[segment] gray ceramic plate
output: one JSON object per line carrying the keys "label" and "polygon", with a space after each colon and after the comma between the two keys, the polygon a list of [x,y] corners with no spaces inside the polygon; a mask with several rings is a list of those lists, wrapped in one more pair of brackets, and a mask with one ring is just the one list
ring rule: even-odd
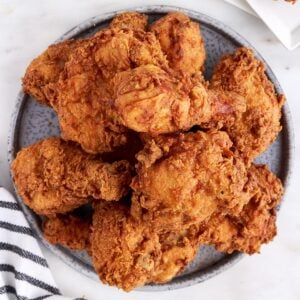
{"label": "gray ceramic plate", "polygon": [[[53,110],[37,103],[30,97],[20,92],[14,114],[9,138],[8,155],[10,164],[20,149],[46,137],[59,135],[59,128],[56,116]],[[181,11],[188,15],[195,21],[200,23],[205,42],[207,54],[206,69],[206,77],[209,78],[213,68],[223,54],[233,52],[237,47],[244,46],[252,48],[255,52],[258,58],[263,59],[248,42],[225,25],[205,15],[194,11],[165,6],[150,6],[131,9],[149,14],[150,22],[171,11]],[[217,252],[212,247],[203,247],[196,258],[189,266],[184,273],[178,276],[168,283],[160,285],[150,284],[140,289],[146,291],[157,291],[174,289],[189,286],[203,281],[225,270],[241,259],[243,255],[239,253],[229,255]],[[289,180],[293,150],[293,138],[290,113],[286,104],[283,109],[282,123],[283,129],[274,144],[259,158],[258,162],[266,163],[281,179],[286,187]],[[39,239],[62,260],[77,270],[93,279],[99,280],[92,267],[90,258],[84,253],[73,252],[61,247],[56,247],[49,244],[43,239],[40,227],[41,219],[24,205],[19,197],[20,203],[31,225]],[[91,35],[108,24],[119,11],[93,17],[72,29],[62,36],[58,41],[73,38],[79,38]],[[267,74],[275,85],[277,93],[283,93],[281,88],[271,69],[267,66]]]}

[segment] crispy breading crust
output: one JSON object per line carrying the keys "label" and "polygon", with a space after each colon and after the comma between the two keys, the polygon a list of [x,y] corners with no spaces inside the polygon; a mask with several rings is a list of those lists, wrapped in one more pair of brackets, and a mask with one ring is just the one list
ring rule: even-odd
{"label": "crispy breading crust", "polygon": [[206,84],[202,77],[196,76],[179,75],[154,65],[149,64],[116,74],[112,80],[114,105],[117,111],[122,124],[126,127],[138,132],[142,132],[154,135],[173,132],[190,129],[193,125],[199,125],[203,127],[213,127],[218,128],[223,126],[232,124],[246,109],[244,98],[233,92],[229,92],[217,90],[207,90]]}
{"label": "crispy breading crust", "polygon": [[232,91],[244,97],[246,101],[246,110],[229,126],[224,127],[233,141],[237,149],[241,152],[242,156],[250,162],[264,151],[274,141],[281,129],[280,121],[281,117],[281,109],[285,101],[283,95],[276,95],[273,85],[267,77],[265,73],[265,67],[264,63],[255,58],[252,50],[245,48],[239,48],[234,54],[224,56],[215,68],[210,84],[210,88],[215,90]]}
{"label": "crispy breading crust", "polygon": [[166,60],[154,35],[148,32],[112,28],[101,31],[97,36],[93,37],[83,46],[78,49],[73,53],[72,57],[65,67],[64,75],[58,83],[58,101],[59,105],[57,110],[63,138],[67,140],[71,140],[80,143],[84,150],[90,153],[96,153],[109,152],[120,146],[125,145],[128,139],[127,130],[120,121],[118,115],[114,109],[111,92],[110,79],[117,73],[135,67],[149,63],[162,66],[167,64]]}
{"label": "crispy breading crust", "polygon": [[88,202],[89,198],[111,200],[118,200],[127,193],[131,179],[129,162],[125,161],[114,162],[113,164],[105,163],[93,156],[85,153],[76,145],[65,142],[58,138],[49,138],[21,150],[18,154],[12,165],[13,178],[16,187],[24,202],[38,214],[49,215],[68,212]]}
{"label": "crispy breading crust", "polygon": [[245,191],[248,195],[248,201],[244,206],[241,212],[238,216],[233,216],[229,214],[223,214],[222,211],[218,212],[203,225],[203,232],[200,236],[201,242],[206,244],[213,245],[220,251],[231,253],[234,251],[239,251],[251,254],[259,252],[260,248],[263,243],[267,243],[273,239],[276,234],[276,207],[279,203],[283,194],[283,188],[279,179],[264,165],[251,165],[248,172],[248,181],[245,187]]}
{"label": "crispy breading crust", "polygon": [[148,23],[148,18],[146,15],[134,12],[126,12],[118,15],[114,18],[109,26],[111,29],[112,27],[117,28],[123,29],[125,28],[133,30],[139,30],[146,31]]}
{"label": "crispy breading crust", "polygon": [[86,40],[69,40],[49,46],[48,49],[30,63],[22,80],[22,85],[24,93],[27,93],[31,95],[37,100],[43,104],[50,106],[56,107],[57,101],[57,96],[56,83],[58,82],[60,75],[64,69],[65,64],[69,59],[75,49],[85,44]]}
{"label": "crispy breading crust", "polygon": [[144,218],[148,218],[154,223],[150,226],[175,227],[186,226],[199,223],[210,217],[217,210],[230,211],[234,214],[238,214],[243,206],[243,189],[247,179],[247,172],[243,161],[230,150],[232,143],[226,133],[214,131],[206,133],[198,131],[194,133],[181,134],[176,136],[160,136],[153,140],[148,141],[144,149],[137,156],[139,163],[137,167],[137,174],[130,185],[134,189],[132,214],[138,216],[142,214]]}
{"label": "crispy breading crust", "polygon": [[77,251],[88,250],[90,246],[90,220],[86,220],[71,214],[67,215],[58,215],[49,219],[45,220],[43,223],[43,234],[45,239],[52,244],[56,245],[58,244],[73,250]]}
{"label": "crispy breading crust", "polygon": [[91,240],[91,249],[94,266],[99,275],[100,279],[105,283],[116,286],[128,291],[145,284],[149,282],[155,282],[160,283],[168,281],[182,271],[187,264],[193,259],[197,252],[198,246],[198,239],[195,233],[192,229],[165,232],[162,234],[153,230],[148,224],[140,220],[133,219],[130,215],[128,207],[122,204],[97,202],[94,207],[95,211],[94,213]]}
{"label": "crispy breading crust", "polygon": [[156,35],[161,45],[162,49],[166,54],[171,67],[175,70],[192,74],[202,70],[206,56],[203,39],[198,24],[191,21],[189,17],[179,12],[174,12],[166,15],[155,22],[150,26],[150,30]]}
{"label": "crispy breading crust", "polygon": [[[12,165],[12,170],[16,188],[26,204],[37,213],[49,217],[43,224],[44,237],[51,243],[77,250],[86,250],[91,255],[95,269],[103,282],[128,291],[151,282],[163,283],[170,280],[185,269],[203,244],[215,246],[217,250],[229,253],[240,251],[251,254],[258,252],[262,244],[270,241],[276,234],[276,208],[283,194],[282,182],[265,167],[252,164],[252,160],[264,151],[280,132],[281,109],[285,98],[275,93],[274,86],[266,76],[264,64],[255,58],[251,49],[240,48],[233,54],[223,57],[215,69],[210,83],[202,75],[206,54],[199,26],[187,16],[178,12],[168,14],[148,27],[147,16],[134,12],[127,12],[116,16],[108,27],[86,39],[59,43],[50,47],[30,64],[23,79],[23,90],[56,111],[64,141],[57,138],[46,139],[20,151]],[[90,201],[93,205],[92,218],[82,213],[86,206],[73,210]]]}

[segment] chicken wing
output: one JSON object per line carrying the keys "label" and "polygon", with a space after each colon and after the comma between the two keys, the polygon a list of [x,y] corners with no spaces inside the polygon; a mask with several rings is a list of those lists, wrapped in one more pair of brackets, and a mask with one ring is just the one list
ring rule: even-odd
{"label": "chicken wing", "polygon": [[88,202],[90,196],[95,199],[114,200],[118,200],[127,193],[131,179],[129,162],[125,161],[120,161],[112,164],[104,163],[94,156],[86,154],[77,146],[63,141],[57,138],[49,138],[21,150],[18,154],[12,165],[13,178],[17,190],[25,203],[38,214],[49,215],[68,212]]}
{"label": "chicken wing", "polygon": [[137,156],[138,161],[137,174],[130,185],[134,191],[132,198],[132,206],[131,211],[133,216],[147,220],[152,227],[160,226],[164,228],[179,228],[204,221],[217,211],[220,210],[238,214],[245,203],[243,189],[247,179],[247,172],[243,161],[230,150],[232,143],[225,132],[210,132],[206,133],[198,131],[194,133],[181,134],[177,136],[160,136],[146,144],[145,148]]}
{"label": "chicken wing", "polygon": [[262,62],[255,58],[252,51],[246,48],[240,48],[234,54],[225,56],[218,64],[215,69],[211,80],[210,87],[215,90],[232,91],[243,96],[246,101],[246,111],[237,117],[235,122],[229,126],[225,126],[226,130],[237,148],[248,161],[251,161],[262,153],[274,141],[281,129],[280,121],[281,115],[281,109],[284,103],[284,97],[281,95],[276,95],[273,84],[270,82],[265,73],[265,66]]}
{"label": "chicken wing", "polygon": [[204,227],[203,233],[200,236],[201,242],[206,244],[213,245],[220,251],[231,253],[234,251],[239,251],[251,254],[259,252],[260,248],[263,243],[267,243],[273,239],[276,234],[276,207],[279,203],[283,194],[283,188],[279,179],[269,171],[267,167],[263,165],[258,166],[252,165],[249,170],[248,181],[245,188],[249,196],[248,201],[243,208],[241,213],[237,216],[233,216],[229,214],[217,214],[210,219]]}
{"label": "chicken wing", "polygon": [[191,21],[189,17],[179,12],[174,12],[166,15],[155,22],[151,25],[150,29],[157,37],[165,54],[166,54],[171,67],[177,71],[185,72],[191,75],[202,70],[206,56],[203,39],[201,35],[200,29],[198,24]]}

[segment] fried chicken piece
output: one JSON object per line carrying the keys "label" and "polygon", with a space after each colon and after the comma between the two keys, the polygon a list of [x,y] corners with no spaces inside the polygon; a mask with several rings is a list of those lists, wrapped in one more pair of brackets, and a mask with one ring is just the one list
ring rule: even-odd
{"label": "fried chicken piece", "polygon": [[118,72],[125,71],[129,69],[148,64],[152,64],[165,69],[168,68],[168,61],[163,53],[159,43],[154,34],[150,32],[128,30],[108,29],[97,37],[94,57],[97,65],[100,69],[105,79],[110,79]]}
{"label": "fried chicken piece", "polygon": [[71,214],[67,215],[58,215],[47,220],[43,222],[43,234],[45,239],[50,243],[56,245],[61,245],[68,248],[76,251],[80,251],[89,249],[90,245],[90,227],[91,225],[90,220],[86,220]]}
{"label": "fried chicken piece", "polygon": [[[76,49],[84,45],[89,39],[81,39],[77,40],[69,40],[48,46],[48,49],[32,61],[28,67],[22,80],[23,82],[23,89],[24,93],[28,93],[41,103],[50,106],[56,106],[56,98],[57,96],[55,83],[57,83],[60,75],[64,69],[65,64]],[[144,30],[147,24],[147,16],[133,12],[127,12],[119,15],[115,17],[110,25],[110,27],[123,29]],[[98,35],[102,35],[102,31],[95,34]]]}
{"label": "fried chicken piece", "polygon": [[179,12],[174,12],[166,15],[155,22],[151,25],[150,30],[155,34],[159,41],[163,50],[166,54],[171,67],[175,70],[185,72],[192,74],[202,70],[206,56],[203,39],[200,31],[199,24],[191,21],[189,17]]}
{"label": "fried chicken piece", "polygon": [[103,199],[109,201],[114,200],[118,200],[128,192],[129,183],[131,182],[130,167],[128,161],[121,161],[111,164],[102,162],[92,155],[88,155],[77,146],[63,141],[58,138],[49,138],[21,150],[18,154],[12,165],[13,178],[17,191],[25,203],[38,214],[47,215],[53,215],[57,213],[65,213],[74,209],[88,202],[90,196],[96,199]]}
{"label": "fried chicken piece", "polygon": [[161,235],[157,232],[153,231],[149,224],[133,219],[130,215],[128,207],[119,203],[109,203],[95,202],[91,240],[91,249],[94,267],[102,281],[107,284],[114,285],[126,291],[129,291],[150,282],[164,282],[169,280],[181,272],[184,268],[194,257],[198,248],[198,241],[193,230],[187,230],[180,232],[169,232]]}
{"label": "fried chicken piece", "polygon": [[197,227],[193,225],[187,228],[182,228],[167,232],[163,231],[159,233],[159,239],[161,246],[161,251],[162,255],[158,265],[152,277],[151,282],[158,283],[163,283],[167,282],[171,280],[176,276],[183,272],[188,265],[195,257],[199,249],[199,241]]}
{"label": "fried chicken piece", "polygon": [[146,15],[135,12],[126,12],[124,13],[119,14],[115,17],[114,17],[109,27],[124,29],[139,30],[146,31],[147,23],[148,21],[148,17]]}
{"label": "fried chicken piece", "polygon": [[116,73],[147,64],[153,64],[164,68],[168,68],[168,62],[162,51],[158,41],[153,33],[139,30],[133,30],[126,28],[111,27],[101,31],[95,36],[89,39],[87,43],[75,51],[71,61],[70,61],[66,67],[66,73],[68,77],[88,72],[97,72],[102,76],[102,80],[107,80],[113,77]]}
{"label": "fried chicken piece", "polygon": [[48,49],[30,63],[22,80],[24,93],[28,93],[41,103],[50,106],[55,106],[57,95],[55,84],[58,80],[60,75],[64,68],[65,64],[69,59],[73,51],[84,44],[87,40],[69,40],[48,46]]}
{"label": "fried chicken piece", "polygon": [[277,204],[282,194],[282,187],[279,180],[263,166],[252,166],[249,172],[249,179],[243,191],[249,198],[240,215],[236,217],[222,214],[222,210],[216,212],[218,217],[213,216],[206,224],[205,233],[199,231],[198,224],[185,228],[178,227],[172,231],[168,231],[164,225],[159,219],[154,220],[160,225],[156,229],[145,220],[133,218],[129,213],[129,207],[115,203],[97,203],[93,223],[93,233],[91,237],[93,261],[96,269],[103,282],[120,287],[127,291],[149,282],[165,282],[170,280],[181,271],[194,258],[200,242],[217,246],[218,250],[229,252],[236,250],[242,251],[250,254],[258,251],[261,243],[272,239],[275,232],[274,217],[274,208]]}
{"label": "fried chicken piece", "polygon": [[94,74],[90,73],[83,73],[71,77],[65,80],[59,82],[58,88],[59,94],[59,104],[57,110],[59,122],[61,130],[61,135],[64,140],[78,142],[85,151],[93,154],[112,151],[116,148],[127,144],[127,138],[126,129],[117,123],[113,112],[107,103],[110,97],[105,84]]}
{"label": "fried chicken piece", "polygon": [[231,151],[232,143],[225,132],[210,132],[206,133],[199,131],[195,133],[180,134],[176,136],[159,136],[154,140],[148,142],[143,150],[137,156],[139,163],[137,167],[137,174],[131,184],[133,190],[131,214],[138,219],[143,217],[152,227],[179,228],[204,221],[217,211],[230,212],[238,215],[244,204],[243,189],[247,179],[247,172],[243,161]]}
{"label": "fried chicken piece", "polygon": [[51,106],[57,111],[63,139],[78,142],[85,151],[93,154],[113,151],[116,147],[125,146],[127,139],[126,128],[119,124],[117,114],[111,106],[111,98],[110,87],[106,84],[115,73],[149,63],[167,68],[168,63],[154,34],[141,30],[147,20],[145,16],[134,13],[128,13],[117,16],[113,21],[110,27],[99,32],[96,36],[83,40],[65,42],[52,46],[43,54],[32,62],[25,75],[23,82],[24,91],[36,97],[42,102]]}
{"label": "fried chicken piece", "polygon": [[246,111],[237,117],[235,122],[229,126],[225,126],[225,128],[237,148],[241,153],[243,157],[251,161],[262,153],[276,138],[281,129],[280,121],[281,115],[281,109],[284,103],[284,97],[281,95],[277,96],[273,85],[267,77],[265,73],[265,64],[254,57],[252,50],[245,48],[240,48],[234,54],[225,56],[215,68],[210,84],[210,88],[216,90],[233,91],[245,98],[246,102]]}
{"label": "fried chicken piece", "polygon": [[66,65],[63,78],[59,81],[58,88],[58,93],[59,105],[57,110],[62,133],[62,137],[66,140],[70,140],[78,142],[84,150],[90,153],[99,153],[112,151],[116,148],[126,144],[127,140],[126,128],[119,123],[119,118],[112,105],[109,83],[110,78],[116,73],[125,70],[132,68],[130,67],[151,63],[163,66],[167,64],[166,60],[162,53],[158,42],[153,34],[139,31],[112,29],[107,29],[100,32],[98,36],[90,39],[86,44],[75,51],[70,60]]}
{"label": "fried chicken piece", "polygon": [[269,171],[267,167],[263,165],[252,165],[249,170],[249,179],[245,188],[249,196],[249,200],[243,208],[242,212],[237,216],[218,214],[211,218],[207,223],[203,232],[200,237],[202,243],[213,245],[220,251],[230,253],[234,251],[239,251],[251,254],[259,252],[260,248],[263,243],[267,243],[273,239],[276,234],[276,207],[279,203],[283,194],[283,188],[279,179]]}
{"label": "fried chicken piece", "polygon": [[123,125],[138,132],[143,132],[155,135],[163,133],[175,132],[179,130],[189,130],[192,126],[209,123],[219,127],[224,124],[231,124],[235,117],[245,111],[245,100],[240,96],[232,92],[217,91],[211,90],[208,91],[202,78],[186,76],[176,76],[154,65],[144,65],[131,70],[118,73],[113,79],[111,84],[114,88],[114,104]]}
{"label": "fried chicken piece", "polygon": [[157,260],[160,258],[160,247],[158,237],[151,232],[151,228],[130,219],[127,207],[121,204],[115,205],[112,204],[108,205],[99,202],[95,204],[94,209],[93,222],[91,240],[91,250],[94,267],[103,283],[114,285],[127,291],[145,284],[151,276]]}
{"label": "fried chicken piece", "polygon": [[[208,89],[208,102],[210,106],[210,114],[209,118],[205,118],[203,111],[199,107],[195,107],[193,111],[195,123],[202,128],[207,128],[220,129],[231,126],[246,110],[246,103],[245,98],[236,93],[231,91],[227,91]],[[205,120],[210,119],[207,121]]]}
{"label": "fried chicken piece", "polygon": [[[177,131],[179,127],[183,129],[191,127],[188,121],[189,120],[190,100],[187,94],[177,88],[179,81],[172,77],[158,66],[150,65],[146,65],[117,74],[113,80],[115,105],[124,125],[129,128],[139,132],[144,132],[157,134]],[[206,108],[206,104],[204,99],[204,110],[210,107]],[[203,94],[205,94],[205,90],[200,86],[203,90]]]}

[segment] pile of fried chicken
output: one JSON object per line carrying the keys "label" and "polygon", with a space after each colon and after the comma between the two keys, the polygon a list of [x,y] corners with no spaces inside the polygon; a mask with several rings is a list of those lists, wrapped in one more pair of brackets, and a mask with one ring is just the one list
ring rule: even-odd
{"label": "pile of fried chicken", "polygon": [[[262,244],[271,241],[276,234],[276,208],[282,198],[283,188],[279,179],[264,165],[254,165],[253,160],[263,153],[276,138],[281,129],[280,120],[284,97],[276,94],[273,85],[266,76],[264,64],[255,58],[251,49],[239,48],[235,53],[225,55],[216,66],[209,82],[203,76],[206,55],[199,25],[181,12],[170,13],[148,25],[147,15],[128,12],[116,16],[108,27],[85,39],[71,40],[52,45],[30,64],[23,79],[23,90],[41,103],[52,107],[57,114],[62,137],[51,137],[21,150],[12,164],[13,179],[19,195],[34,212],[44,217],[43,226],[44,236],[50,243],[62,245],[73,250],[85,250],[91,255],[94,267],[103,282],[128,291],[151,282],[164,284],[180,273],[193,259],[202,245],[211,245],[220,251],[228,253],[239,251],[251,254],[258,252]],[[81,208],[92,205],[92,214],[79,213]]]}

